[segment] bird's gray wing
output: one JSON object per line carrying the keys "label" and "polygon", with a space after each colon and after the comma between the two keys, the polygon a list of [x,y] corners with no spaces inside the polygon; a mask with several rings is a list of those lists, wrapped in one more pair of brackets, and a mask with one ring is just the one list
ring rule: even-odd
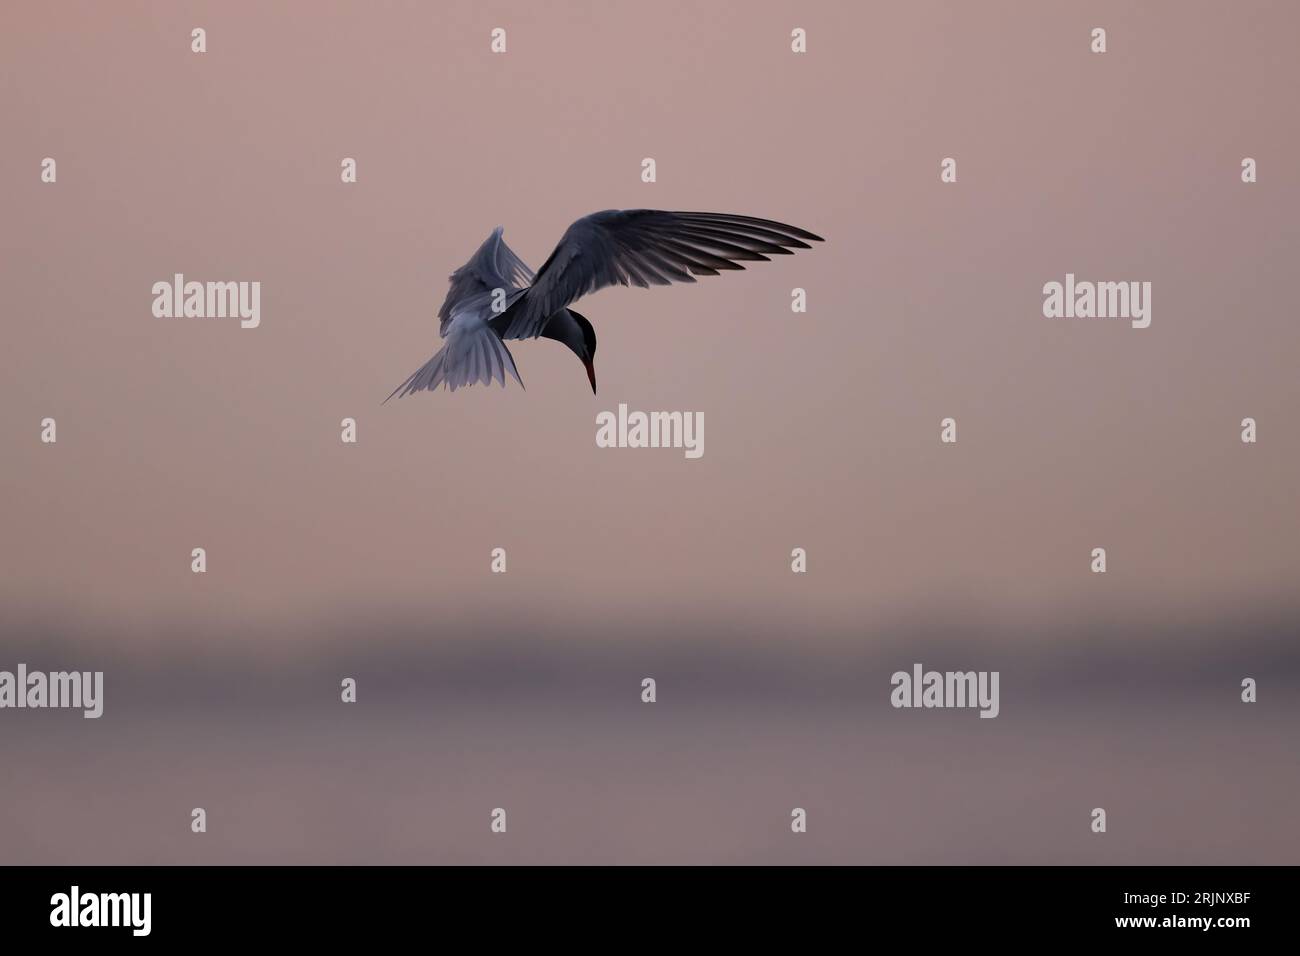
{"label": "bird's gray wing", "polygon": [[441,335],[445,337],[453,314],[475,299],[489,299],[496,288],[505,289],[507,304],[534,280],[534,273],[515,252],[503,240],[503,228],[498,226],[466,263],[450,275],[448,293],[438,313]]}
{"label": "bird's gray wing", "polygon": [[508,339],[538,337],[550,316],[582,296],[614,284],[642,286],[696,281],[695,277],[744,268],[739,261],[766,260],[770,254],[791,254],[793,250],[810,248],[804,240],[822,241],[817,235],[783,223],[746,216],[701,212],[675,212],[642,209],[601,211],[580,219],[570,226],[523,296],[492,324]]}

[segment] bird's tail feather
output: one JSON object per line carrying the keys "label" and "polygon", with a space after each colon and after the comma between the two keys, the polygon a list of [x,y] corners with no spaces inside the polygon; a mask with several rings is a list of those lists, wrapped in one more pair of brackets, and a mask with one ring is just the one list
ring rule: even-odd
{"label": "bird's tail feather", "polygon": [[423,390],[434,390],[445,384],[449,390],[478,383],[489,384],[495,379],[505,386],[507,372],[523,387],[512,356],[502,339],[489,327],[485,325],[471,331],[461,331],[449,335],[443,347],[429,360],[404,381],[385,401]]}

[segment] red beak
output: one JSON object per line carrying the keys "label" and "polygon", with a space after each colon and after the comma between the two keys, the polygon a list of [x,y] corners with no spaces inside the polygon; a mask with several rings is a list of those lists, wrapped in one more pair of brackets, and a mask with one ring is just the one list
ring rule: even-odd
{"label": "red beak", "polygon": [[584,363],[594,395],[596,392],[596,381],[593,362],[588,361]]}

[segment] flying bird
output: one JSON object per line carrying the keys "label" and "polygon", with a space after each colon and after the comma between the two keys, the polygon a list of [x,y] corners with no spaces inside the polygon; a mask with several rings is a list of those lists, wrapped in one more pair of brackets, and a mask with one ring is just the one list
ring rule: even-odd
{"label": "flying bird", "polygon": [[823,241],[818,235],[780,222],[739,215],[640,209],[601,211],[579,219],[568,228],[548,258],[535,273],[506,245],[499,225],[465,264],[450,275],[450,287],[438,314],[444,346],[388,397],[401,396],[446,385],[450,389],[498,380],[504,388],[507,373],[523,386],[506,341],[545,337],[564,344],[582,361],[593,391],[597,390],[594,366],[597,338],[590,321],[569,306],[581,297],[611,285],[666,285],[744,268],[741,261],[767,261],[770,255],[811,248],[804,240]]}

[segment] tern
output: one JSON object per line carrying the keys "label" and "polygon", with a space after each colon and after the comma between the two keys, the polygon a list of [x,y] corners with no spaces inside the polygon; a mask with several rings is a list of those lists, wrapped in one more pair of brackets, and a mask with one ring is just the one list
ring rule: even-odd
{"label": "tern", "polygon": [[824,241],[814,233],[772,220],[729,214],[638,209],[595,212],[572,223],[548,258],[535,273],[506,245],[499,225],[464,265],[450,275],[448,293],[438,312],[443,347],[384,400],[446,385],[448,389],[496,380],[504,387],[507,373],[524,386],[505,341],[545,337],[564,344],[582,361],[592,388],[596,392],[594,361],[598,339],[589,320],[568,306],[581,297],[611,285],[666,285],[744,268],[742,261],[768,261],[768,256],[812,248],[806,241]]}

